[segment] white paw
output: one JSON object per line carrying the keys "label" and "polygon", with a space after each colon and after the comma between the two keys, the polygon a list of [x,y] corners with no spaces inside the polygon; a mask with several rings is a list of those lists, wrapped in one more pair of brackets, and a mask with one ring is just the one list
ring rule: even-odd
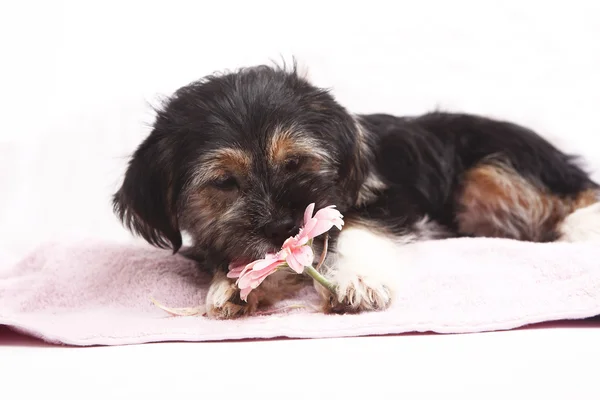
{"label": "white paw", "polygon": [[353,313],[367,311],[379,311],[388,308],[391,302],[392,296],[391,289],[384,283],[372,277],[366,276],[342,274],[344,276],[331,277],[331,282],[337,286],[336,294],[331,294],[326,298],[325,307],[327,311],[339,313]]}
{"label": "white paw", "polygon": [[559,229],[561,236],[559,240],[567,242],[577,242],[600,241],[600,202],[577,210],[568,216],[563,222]]}
{"label": "white paw", "polygon": [[377,311],[388,308],[392,300],[392,293],[393,271],[397,271],[399,266],[398,249],[398,239],[379,234],[365,228],[351,227],[342,231],[338,239],[336,250],[337,254],[330,265],[324,273],[326,278],[337,287],[336,295],[332,295],[324,290],[319,291],[324,300],[326,311],[343,312]]}
{"label": "white paw", "polygon": [[209,288],[206,299],[206,313],[209,318],[218,319],[232,319],[240,317],[250,313],[256,309],[256,305],[253,296],[249,296],[248,302],[243,302],[239,296],[239,291],[235,284],[235,281],[228,278],[223,274],[218,273],[213,279]]}

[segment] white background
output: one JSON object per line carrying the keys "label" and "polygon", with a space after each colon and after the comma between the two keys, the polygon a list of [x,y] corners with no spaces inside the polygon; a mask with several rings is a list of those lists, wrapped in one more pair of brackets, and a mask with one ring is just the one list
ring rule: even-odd
{"label": "white background", "polygon": [[39,240],[62,235],[99,235],[117,239],[129,238],[110,212],[110,196],[120,181],[126,159],[148,130],[152,117],[150,105],[180,86],[214,71],[296,57],[317,84],[332,88],[339,101],[355,112],[419,113],[436,108],[482,113],[527,124],[551,139],[583,153],[590,161],[600,164],[600,117],[600,4],[596,1],[557,1],[347,1],[271,1],[108,1],[22,1],[4,4],[0,12],[1,61],[0,126],[0,240],[19,255]]}
{"label": "white background", "polygon": [[[569,151],[581,153],[598,179],[600,160],[600,1],[486,1],[482,0],[334,1],[64,1],[2,1],[0,12],[0,245],[12,261],[37,244],[46,239],[93,236],[114,240],[131,240],[110,212],[110,196],[119,184],[127,157],[148,131],[152,116],[150,105],[180,86],[215,71],[295,57],[316,84],[332,88],[338,100],[353,112],[421,113],[435,108],[480,113],[526,124]],[[361,372],[350,352],[339,351],[338,366],[314,353],[316,371],[348,367],[353,380]],[[361,351],[362,363],[376,369],[384,361]],[[494,346],[520,346],[519,354],[526,353],[526,345],[501,340]],[[475,345],[463,357],[466,361],[481,354]],[[398,358],[419,358],[419,353],[395,354]],[[59,353],[45,353],[49,369],[54,359]],[[444,392],[442,387],[423,383],[420,387]],[[494,376],[480,375],[479,382],[486,382]],[[32,354],[23,364],[42,356]],[[509,366],[495,364],[499,372]],[[411,370],[404,365],[400,370],[404,374]],[[564,358],[555,365],[570,363]],[[315,344],[314,352],[325,349]]]}

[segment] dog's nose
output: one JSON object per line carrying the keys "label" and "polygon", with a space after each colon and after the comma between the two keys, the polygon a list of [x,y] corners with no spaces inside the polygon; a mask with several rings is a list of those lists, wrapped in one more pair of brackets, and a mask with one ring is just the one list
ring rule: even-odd
{"label": "dog's nose", "polygon": [[286,218],[288,219],[284,219],[268,223],[264,228],[265,234],[268,238],[278,244],[282,244],[286,239],[294,234],[297,228],[294,222],[291,218]]}

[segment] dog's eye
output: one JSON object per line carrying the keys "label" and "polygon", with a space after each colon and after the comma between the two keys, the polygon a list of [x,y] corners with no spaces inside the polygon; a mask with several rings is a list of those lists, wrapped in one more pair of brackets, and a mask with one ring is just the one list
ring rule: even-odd
{"label": "dog's eye", "polygon": [[236,189],[238,187],[238,183],[234,176],[224,176],[213,181],[212,184],[215,187],[221,190],[228,191]]}
{"label": "dog's eye", "polygon": [[304,157],[294,157],[296,158],[292,158],[285,161],[284,167],[286,171],[291,172],[297,171],[302,165],[304,161]]}

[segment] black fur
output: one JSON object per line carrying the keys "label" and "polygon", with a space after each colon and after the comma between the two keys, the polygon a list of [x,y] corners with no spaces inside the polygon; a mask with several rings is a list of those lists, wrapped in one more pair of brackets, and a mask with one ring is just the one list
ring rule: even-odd
{"label": "black fur", "polygon": [[366,128],[373,134],[374,156],[373,165],[389,188],[380,195],[375,203],[357,210],[362,217],[375,220],[398,234],[407,234],[412,225],[426,215],[446,228],[445,236],[460,236],[455,223],[456,197],[464,172],[475,166],[487,157],[494,156],[509,162],[518,173],[533,182],[539,183],[551,193],[564,197],[574,197],[585,190],[598,187],[589,177],[578,157],[565,154],[533,131],[513,123],[466,114],[435,112],[416,117],[399,117],[382,114],[364,115],[360,116]]}

